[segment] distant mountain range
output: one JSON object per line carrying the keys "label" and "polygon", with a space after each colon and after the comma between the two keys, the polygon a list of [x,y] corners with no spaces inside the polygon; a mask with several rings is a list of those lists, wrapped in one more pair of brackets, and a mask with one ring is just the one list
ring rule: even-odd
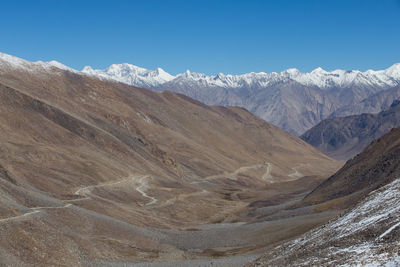
{"label": "distant mountain range", "polygon": [[[400,101],[396,99],[389,108],[377,114],[370,114],[366,113],[359,115],[355,115],[344,117],[338,117],[321,121],[319,124],[309,130],[301,136],[302,139],[314,146],[327,155],[339,160],[345,160],[354,156],[361,151],[370,143],[374,140],[389,132],[392,128],[400,126]],[[396,90],[400,90],[399,86]]]}
{"label": "distant mountain range", "polygon": [[400,97],[400,62],[384,70],[377,71],[369,70],[364,72],[356,71],[335,70],[331,72],[318,68],[309,73],[303,73],[295,69],[290,69],[277,73],[251,73],[240,75],[227,75],[220,73],[214,76],[187,71],[174,76],[160,68],[149,70],[129,64],[114,64],[104,70],[95,70],[88,66],[84,67],[82,71],[74,70],[56,61],[49,62],[37,62],[45,67],[54,66],[65,70],[97,77],[106,80],[114,80],[138,87],[148,88],[157,91],[167,90],[184,94],[209,105],[238,106],[243,107],[270,123],[299,136],[303,134],[324,119],[369,113],[377,113],[389,107],[393,101]]}
{"label": "distant mountain range", "polygon": [[168,90],[184,94],[210,105],[241,106],[269,122],[285,130],[297,135],[302,134],[325,118],[358,114],[369,112],[379,112],[390,105],[392,101],[400,96],[400,91],[398,87],[400,83],[400,62],[384,70],[375,71],[369,70],[364,72],[358,71],[335,70],[330,72],[318,68],[309,73],[303,73],[295,69],[290,69],[277,73],[250,73],[239,75],[227,75],[220,73],[216,75],[207,75],[188,71],[174,76],[159,68],[155,70],[148,70],[129,64],[114,64],[104,70],[95,70],[88,66],[84,68],[81,72],[105,79],[111,79],[132,85],[148,88],[158,91]]}

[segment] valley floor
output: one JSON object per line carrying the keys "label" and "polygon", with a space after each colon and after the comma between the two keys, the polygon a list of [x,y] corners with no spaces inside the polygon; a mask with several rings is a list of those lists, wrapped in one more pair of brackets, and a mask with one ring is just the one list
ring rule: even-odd
{"label": "valley floor", "polygon": [[153,237],[163,243],[172,245],[180,250],[169,255],[170,258],[182,258],[187,260],[168,260],[136,263],[132,262],[107,262],[103,261],[91,263],[100,266],[126,266],[126,264],[133,264],[133,266],[199,266],[241,266],[257,258],[267,249],[277,245],[282,241],[297,235],[314,227],[321,224],[338,214],[335,212],[325,212],[272,220],[255,223],[232,223],[194,226],[187,230],[143,229],[143,233],[147,233],[151,232]]}
{"label": "valley floor", "polygon": [[[291,195],[285,202],[274,205],[254,207],[246,217],[249,221],[208,224],[188,224],[177,227],[158,227],[143,225],[136,225],[88,209],[92,203],[105,200],[106,195],[103,190],[116,190],[121,186],[125,189],[135,188],[142,197],[143,202],[137,211],[149,210],[154,211],[159,206],[163,208],[168,201],[171,206],[185,200],[185,193],[182,198],[176,198],[177,203],[167,200],[160,200],[152,195],[158,190],[146,182],[152,180],[147,176],[132,176],[117,181],[98,185],[83,187],[75,191],[75,198],[63,201],[65,205],[32,207],[23,214],[5,218],[0,220],[0,231],[8,236],[10,229],[21,227],[25,233],[28,226],[44,233],[39,236],[31,236],[32,247],[27,250],[33,250],[47,242],[46,235],[56,236],[60,234],[66,235],[73,239],[96,240],[99,251],[104,250],[110,250],[110,256],[96,257],[79,256],[77,263],[83,266],[126,266],[126,264],[137,266],[240,266],[260,256],[266,249],[271,248],[284,241],[290,239],[326,222],[337,215],[338,211],[315,212],[312,207],[292,209],[287,208],[303,197],[304,193]],[[59,225],[56,221],[62,222],[63,229],[40,229],[41,225],[51,222]],[[118,250],[117,254],[128,253],[125,261],[121,261],[121,257],[112,256],[112,250]],[[15,263],[11,258],[7,259],[7,255],[3,255],[4,264]],[[112,201],[103,202],[124,207],[125,204]],[[188,193],[192,197],[197,197],[196,193]],[[119,191],[108,191],[108,194],[115,193]],[[108,234],[100,229],[107,228]],[[78,229],[84,232],[74,232]]]}

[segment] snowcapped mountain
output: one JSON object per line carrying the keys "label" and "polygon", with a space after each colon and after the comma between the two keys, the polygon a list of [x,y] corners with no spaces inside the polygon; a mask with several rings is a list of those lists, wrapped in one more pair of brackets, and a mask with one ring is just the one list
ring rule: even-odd
{"label": "snowcapped mountain", "polygon": [[7,68],[23,70],[28,71],[33,71],[36,69],[42,69],[50,70],[54,67],[64,70],[66,70],[74,72],[79,72],[63,64],[56,61],[44,62],[42,61],[32,62],[13,56],[3,53],[0,52],[0,68],[0,73],[2,70],[2,68]]}
{"label": "snowcapped mountain", "polygon": [[191,81],[210,86],[215,86],[227,88],[239,88],[245,86],[261,86],[265,87],[277,82],[282,82],[295,81],[302,85],[319,87],[324,89],[328,89],[334,87],[345,87],[354,85],[375,86],[393,86],[397,85],[400,79],[400,63],[396,64],[385,70],[376,71],[370,70],[364,72],[358,71],[335,70],[330,72],[326,71],[321,68],[317,68],[309,73],[303,73],[294,68],[283,71],[279,73],[274,72],[270,73],[261,72],[259,73],[250,73],[239,75],[234,75],[219,73],[216,75],[207,75],[199,73],[193,73],[188,70],[184,73],[174,76],[166,72],[160,68],[153,70],[149,70],[125,63],[123,64],[114,64],[104,70],[94,70],[88,65],[81,71],[87,74],[110,78],[136,86],[158,86],[176,79],[180,81],[186,80],[187,82]]}
{"label": "snowcapped mountain", "polygon": [[[223,105],[227,106],[236,105],[243,107],[269,122],[274,124],[281,128],[297,135],[301,134],[338,110],[346,110],[346,115],[359,114],[367,111],[371,112],[371,108],[360,103],[367,98],[373,99],[375,94],[400,85],[400,62],[385,70],[374,71],[370,70],[364,72],[358,71],[335,70],[330,72],[318,68],[309,73],[303,73],[294,68],[280,72],[264,73],[250,73],[239,75],[233,75],[220,73],[216,75],[207,75],[188,71],[174,76],[167,73],[160,69],[152,71],[144,69],[128,64],[115,64],[104,70],[95,70],[86,66],[82,71],[90,75],[95,75],[99,77],[112,79],[136,86],[144,87],[159,91],[168,90],[181,93],[197,99],[207,104],[214,105]],[[387,94],[383,96],[391,98],[398,97]],[[376,112],[382,111],[379,107]]]}
{"label": "snowcapped mountain", "polygon": [[[84,67],[81,73],[100,78],[113,80],[158,91],[168,90],[184,94],[210,105],[241,106],[267,121],[293,134],[300,135],[324,119],[330,117],[359,114],[367,112],[379,112],[388,106],[384,103],[392,103],[392,100],[398,98],[400,82],[400,62],[384,70],[375,71],[369,70],[364,72],[358,71],[335,70],[330,72],[318,68],[309,73],[303,73],[293,68],[280,72],[264,73],[264,72],[233,75],[220,73],[216,75],[207,75],[188,71],[174,76],[160,68],[149,70],[125,63],[126,64],[114,64],[104,70],[96,70],[88,66]],[[32,63],[15,57],[0,53],[0,63],[4,66],[24,68],[30,71],[35,68],[45,68],[49,70],[56,67],[64,70],[77,71],[55,61],[47,62],[40,61]],[[34,64],[35,66],[28,68],[29,64]],[[379,106],[370,103],[381,103]]]}
{"label": "snowcapped mountain", "polygon": [[148,88],[160,85],[166,82],[173,80],[176,76],[171,75],[160,68],[153,70],[149,70],[129,64],[125,63],[123,64],[114,64],[104,70],[95,70],[88,66],[84,67],[82,71],[87,74],[97,76],[103,78],[107,78],[114,79],[121,82],[140,87],[144,87]]}

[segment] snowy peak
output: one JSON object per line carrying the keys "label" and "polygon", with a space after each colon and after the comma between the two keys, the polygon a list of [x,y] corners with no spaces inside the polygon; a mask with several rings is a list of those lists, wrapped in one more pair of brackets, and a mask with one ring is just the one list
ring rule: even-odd
{"label": "snowy peak", "polygon": [[283,76],[286,76],[290,78],[294,78],[301,74],[301,73],[298,69],[294,68],[290,68],[286,70],[281,72],[282,77]]}
{"label": "snowy peak", "polygon": [[49,71],[54,67],[64,70],[75,72],[77,72],[77,71],[63,64],[53,60],[54,61],[44,62],[42,61],[32,62],[13,56],[3,53],[0,52],[0,68],[3,67],[22,70],[31,72],[36,70],[42,70]]}
{"label": "snowy peak", "polygon": [[28,65],[32,63],[31,62],[24,60],[20,58],[16,57],[3,53],[0,52],[0,66],[6,66],[14,68],[23,68],[27,66],[30,66]]}
{"label": "snowy peak", "polygon": [[[166,83],[174,83],[174,80],[179,83],[196,84],[203,86],[230,88],[253,87],[251,86],[263,87],[267,87],[278,82],[283,82],[294,81],[303,85],[317,87],[324,89],[339,87],[362,86],[368,86],[391,87],[400,84],[400,63],[395,64],[385,70],[368,70],[364,72],[356,70],[351,71],[341,70],[327,71],[319,67],[308,73],[304,73],[295,68],[291,68],[278,73],[274,72],[270,73],[263,72],[234,75],[219,73],[216,75],[208,75],[200,73],[195,73],[188,70],[181,74],[174,76],[159,68],[154,70],[150,70],[126,63],[121,64],[113,64],[103,70],[94,69],[89,66],[85,66],[80,72],[101,78],[111,79],[132,85],[141,87],[152,88],[158,87]],[[4,53],[0,53],[0,66],[27,70],[32,71],[39,68],[49,70],[54,67],[74,72],[79,72],[56,61],[44,62],[43,61],[31,62]]]}
{"label": "snowy peak", "polygon": [[160,68],[153,70],[149,70],[129,64],[125,63],[123,64],[114,64],[104,70],[95,70],[90,67],[86,67],[81,71],[88,74],[120,81],[131,85],[152,88],[158,87],[166,83],[173,83],[175,82],[191,84],[197,84],[203,86],[230,88],[236,88],[253,86],[262,87],[266,87],[277,82],[283,82],[294,81],[303,85],[317,87],[323,89],[327,89],[337,87],[364,86],[395,86],[400,83],[400,64],[395,64],[386,70],[376,71],[370,70],[363,72],[356,70],[351,71],[341,70],[327,71],[319,67],[308,73],[304,73],[295,68],[291,68],[278,73],[274,72],[270,73],[260,72],[255,74],[254,72],[240,75],[234,75],[219,73],[216,75],[209,75],[192,72],[188,70],[181,74],[174,76],[166,72]]}
{"label": "snowy peak", "polygon": [[285,73],[289,73],[289,77],[303,85],[320,87],[322,89],[327,88],[357,86],[396,86],[400,81],[400,69],[395,66],[383,71],[376,71],[370,70],[363,72],[356,70],[348,71],[339,69],[329,72],[319,67],[315,69],[310,73],[292,72],[285,71]]}
{"label": "snowy peak", "polygon": [[90,73],[96,71],[90,66],[85,66],[82,70],[82,72],[86,73]]}
{"label": "snowy peak", "polygon": [[400,63],[396,63],[398,64],[395,64],[390,67],[384,71],[386,75],[386,76],[391,77],[395,79],[399,79],[400,81]]}
{"label": "snowy peak", "polygon": [[69,71],[77,73],[78,71],[67,66],[59,62],[52,60],[54,61],[45,62],[39,61],[36,63],[41,63],[41,64],[55,67],[60,69]]}
{"label": "snowy peak", "polygon": [[313,74],[318,75],[322,75],[327,73],[329,73],[320,67],[319,67],[315,69],[310,73]]}
{"label": "snowy peak", "polygon": [[156,68],[155,70],[150,70],[126,63],[121,64],[113,64],[104,70],[95,70],[89,66],[83,68],[82,72],[90,75],[113,79],[121,82],[136,86],[147,87],[154,87],[174,79],[176,76],[171,75],[160,68]]}

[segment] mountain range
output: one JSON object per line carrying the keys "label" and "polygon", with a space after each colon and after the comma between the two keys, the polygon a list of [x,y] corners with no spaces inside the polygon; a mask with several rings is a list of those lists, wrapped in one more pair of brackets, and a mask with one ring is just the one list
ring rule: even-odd
{"label": "mountain range", "polygon": [[[399,237],[398,232],[399,152],[400,128],[395,129],[374,141],[358,155],[344,165],[326,156],[299,138],[268,123],[240,107],[209,106],[182,94],[169,91],[157,92],[125,84],[108,77],[100,77],[74,70],[57,62],[31,62],[0,53],[0,231],[3,237],[0,241],[0,258],[3,265],[30,266],[34,265],[107,266],[160,261],[159,265],[184,266],[196,264],[201,265],[240,266],[250,261],[262,252],[268,252],[249,265],[273,265],[278,266],[314,264],[377,263],[399,262],[394,256]],[[395,101],[388,109],[376,115],[361,115],[375,122],[394,117],[400,104]],[[364,123],[369,130],[388,128],[368,126],[369,120],[358,121],[348,124],[346,118],[331,119],[345,123],[337,129]],[[376,93],[381,96],[395,88]],[[375,103],[368,97],[364,103]],[[161,80],[156,74],[153,83]],[[143,76],[151,75],[142,69]],[[162,74],[164,80],[172,77]],[[385,106],[387,100],[378,102]]]}
{"label": "mountain range", "polygon": [[[342,164],[326,156],[299,138],[268,123],[240,107],[209,106],[184,95],[168,91],[156,92],[107,79],[103,80],[71,69],[57,62],[31,62],[0,53],[0,234],[0,254],[1,264],[12,266],[106,266],[142,262],[204,259],[209,260],[218,257],[239,256],[271,245],[304,232],[332,217],[333,212],[315,213],[310,210],[297,221],[295,217],[272,219],[252,224],[260,214],[266,215],[265,206],[290,203],[309,192],[337,170]],[[271,213],[281,216],[279,208]]]}
{"label": "mountain range", "polygon": [[[137,263],[146,266],[241,266],[253,260],[250,266],[277,266],[398,263],[399,222],[400,128],[396,128],[374,141],[344,165],[330,158],[299,138],[268,123],[241,107],[210,106],[182,94],[169,91],[157,92],[119,82],[114,79],[90,75],[69,68],[57,62],[31,62],[0,53],[0,205],[0,263],[7,266],[117,266]],[[389,109],[372,116],[376,118],[393,117],[399,105],[395,101]]]}
{"label": "mountain range", "polygon": [[[395,100],[390,107],[376,114],[364,113],[360,115],[355,115],[344,117],[338,117],[325,119],[302,135],[301,138],[327,155],[338,160],[346,160],[353,157],[361,151],[374,140],[389,132],[393,128],[400,126],[400,100]],[[400,88],[396,88],[398,91]]]}
{"label": "mountain range", "polygon": [[379,112],[390,105],[392,101],[400,96],[400,62],[384,70],[375,71],[369,70],[364,72],[358,71],[336,70],[329,72],[318,68],[309,73],[303,73],[296,69],[290,69],[277,73],[250,73],[239,75],[227,75],[220,73],[216,75],[207,75],[188,71],[174,76],[159,68],[155,70],[148,70],[129,64],[114,64],[104,70],[95,70],[88,66],[84,68],[81,72],[105,79],[111,79],[132,85],[148,88],[158,91],[168,90],[184,94],[210,105],[241,106],[267,121],[279,127],[296,135],[300,135],[324,119],[329,117],[344,116],[372,112]]}
{"label": "mountain range", "polygon": [[[160,68],[149,70],[125,63],[126,64],[114,64],[104,70],[95,70],[88,66],[84,67],[80,73],[95,76],[102,79],[114,80],[131,85],[159,91],[167,90],[183,94],[210,105],[237,106],[243,107],[265,120],[287,131],[299,136],[326,118],[340,117],[365,113],[377,113],[389,107],[394,100],[400,97],[400,62],[384,70],[377,71],[369,70],[364,72],[358,71],[335,70],[330,72],[318,68],[309,73],[303,73],[295,69],[290,69],[277,73],[250,73],[239,75],[227,75],[220,73],[216,75],[207,75],[188,71],[177,75],[171,75]],[[46,63],[66,70],[80,72],[55,61]]]}

